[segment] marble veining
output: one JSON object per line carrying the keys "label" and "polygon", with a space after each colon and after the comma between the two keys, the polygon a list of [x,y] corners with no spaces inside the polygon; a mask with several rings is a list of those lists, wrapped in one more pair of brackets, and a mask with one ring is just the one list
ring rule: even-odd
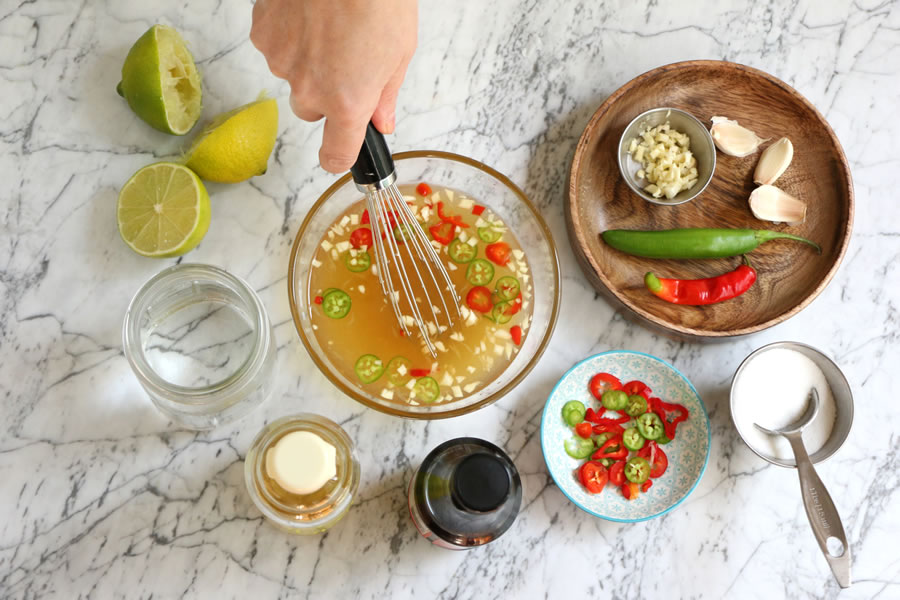
{"label": "marble veining", "polygon": [[[393,150],[436,148],[476,157],[512,177],[541,208],[559,244],[564,305],[551,347],[531,375],[503,401],[471,415],[433,423],[398,420],[364,408],[338,393],[313,366],[293,328],[286,293],[287,256],[304,213],[334,178],[316,166],[321,127],[300,122],[289,114],[286,85],[273,78],[249,40],[251,2],[238,0],[134,2],[41,0],[0,2],[0,530],[0,598],[527,598],[606,597],[750,598],[900,598],[900,480],[898,382],[900,260],[900,124],[900,1],[719,2],[579,1],[420,2],[419,48],[401,93]],[[567,242],[562,209],[569,163],[578,135],[601,100],[629,79],[660,64],[693,58],[719,58],[750,64],[787,81],[813,102],[834,127],[851,163],[857,199],[853,239],[842,267],[826,291],[794,319],[756,336],[714,345],[675,342],[635,325],[597,296],[578,269]],[[273,399],[239,423],[203,434],[181,431],[153,409],[122,355],[121,326],[126,305],[144,281],[175,260],[150,261],[131,253],[118,238],[114,207],[118,189],[138,167],[179,153],[187,141],[150,130],[114,92],[124,55],[134,40],[156,21],[173,25],[188,39],[204,80],[204,118],[251,100],[264,88],[280,100],[280,136],[266,175],[236,186],[209,185],[214,211],[209,235],[185,260],[217,264],[246,279],[260,294],[275,327],[279,375]],[[713,436],[709,466],[698,487],[679,508],[657,519],[628,526],[594,519],[573,506],[551,482],[540,454],[539,429],[542,406],[557,379],[580,358],[609,349],[633,349],[662,357],[690,377],[708,408]],[[729,377],[746,354],[769,341],[798,340],[820,348],[842,366],[856,394],[856,422],[844,449],[818,468],[840,511],[854,551],[854,587],[840,593],[808,528],[794,472],[763,464],[736,436],[727,410]],[[358,503],[343,522],[321,537],[289,537],[264,522],[242,487],[243,456],[262,424],[301,409],[339,421],[356,442],[363,470]],[[405,490],[411,471],[434,445],[457,435],[479,435],[506,448],[523,474],[523,509],[514,527],[496,543],[475,551],[454,554],[421,541],[405,510]]]}

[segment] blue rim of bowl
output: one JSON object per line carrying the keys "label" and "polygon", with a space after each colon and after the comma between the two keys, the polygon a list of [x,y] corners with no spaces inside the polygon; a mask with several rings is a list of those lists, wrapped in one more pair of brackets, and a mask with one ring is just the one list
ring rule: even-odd
{"label": "blue rim of bowl", "polygon": [[[666,514],[678,506],[690,496],[701,480],[707,468],[711,449],[711,428],[707,411],[700,395],[689,379],[679,370],[668,362],[655,356],[643,352],[627,350],[612,350],[593,355],[578,362],[569,369],[557,382],[549,394],[542,413],[540,432],[542,456],[548,471],[556,486],[571,503],[583,511],[596,517],[609,521],[625,523],[636,523],[652,519]],[[683,497],[667,508],[655,514],[635,519],[620,519],[600,514],[585,507],[571,497],[558,482],[552,470],[547,462],[544,435],[544,422],[549,402],[562,382],[576,369],[583,364],[603,356],[617,354],[627,354],[643,356],[661,363],[671,369],[686,382],[699,401],[706,422],[707,442],[707,450],[703,465],[699,474],[694,483]]]}

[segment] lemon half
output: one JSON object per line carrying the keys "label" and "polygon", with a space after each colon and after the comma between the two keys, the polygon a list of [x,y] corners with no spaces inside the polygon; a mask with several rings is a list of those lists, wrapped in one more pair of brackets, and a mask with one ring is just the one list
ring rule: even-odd
{"label": "lemon half", "polygon": [[160,162],[145,167],[136,172],[123,187],[119,194],[117,206],[117,221],[121,238],[136,252],[147,257],[170,257],[182,255],[198,245],[208,230],[211,214],[209,197],[203,184],[196,174],[183,165],[167,162]]}
{"label": "lemon half", "polygon": [[162,25],[154,25],[134,43],[128,54],[122,69],[122,79],[117,88],[117,92],[126,99],[130,107],[140,118],[158,130],[175,135],[184,135],[195,125],[201,113],[201,80],[192,57],[180,35],[174,28]]}
{"label": "lemon half", "polygon": [[268,159],[275,145],[278,126],[278,108],[275,100],[264,98],[229,111],[214,118],[202,131],[194,141],[185,156],[185,164],[205,180],[228,183],[236,183],[266,172]]}

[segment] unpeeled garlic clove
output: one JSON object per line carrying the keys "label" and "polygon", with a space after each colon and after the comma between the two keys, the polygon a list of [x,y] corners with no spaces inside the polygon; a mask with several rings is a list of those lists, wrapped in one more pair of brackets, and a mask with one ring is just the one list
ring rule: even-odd
{"label": "unpeeled garlic clove", "polygon": [[762,153],[754,173],[754,182],[762,185],[773,184],[784,172],[791,163],[793,155],[793,146],[791,142],[787,137],[783,137],[765,149]]}
{"label": "unpeeled garlic clove", "polygon": [[721,116],[714,116],[711,120],[713,124],[710,131],[715,144],[720,151],[731,156],[744,157],[756,152],[759,146],[767,140],[761,139],[752,131],[742,126],[737,122]]}
{"label": "unpeeled garlic clove", "polygon": [[755,217],[762,220],[795,224],[804,221],[806,214],[806,205],[800,200],[772,185],[767,184],[759,187],[751,193],[749,200],[751,210]]}

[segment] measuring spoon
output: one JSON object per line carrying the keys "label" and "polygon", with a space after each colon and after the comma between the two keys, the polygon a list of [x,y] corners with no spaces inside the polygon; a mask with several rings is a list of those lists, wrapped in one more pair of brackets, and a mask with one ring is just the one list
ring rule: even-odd
{"label": "measuring spoon", "polygon": [[[803,504],[815,537],[833,573],[841,588],[848,588],[851,584],[851,553],[839,514],[830,496],[815,469],[802,440],[802,431],[816,416],[819,406],[819,397],[816,388],[811,388],[805,411],[797,421],[777,430],[771,430],[754,423],[755,427],[770,435],[781,435],[789,441],[794,454],[801,487]],[[833,540],[831,549],[829,549],[829,540]]]}

